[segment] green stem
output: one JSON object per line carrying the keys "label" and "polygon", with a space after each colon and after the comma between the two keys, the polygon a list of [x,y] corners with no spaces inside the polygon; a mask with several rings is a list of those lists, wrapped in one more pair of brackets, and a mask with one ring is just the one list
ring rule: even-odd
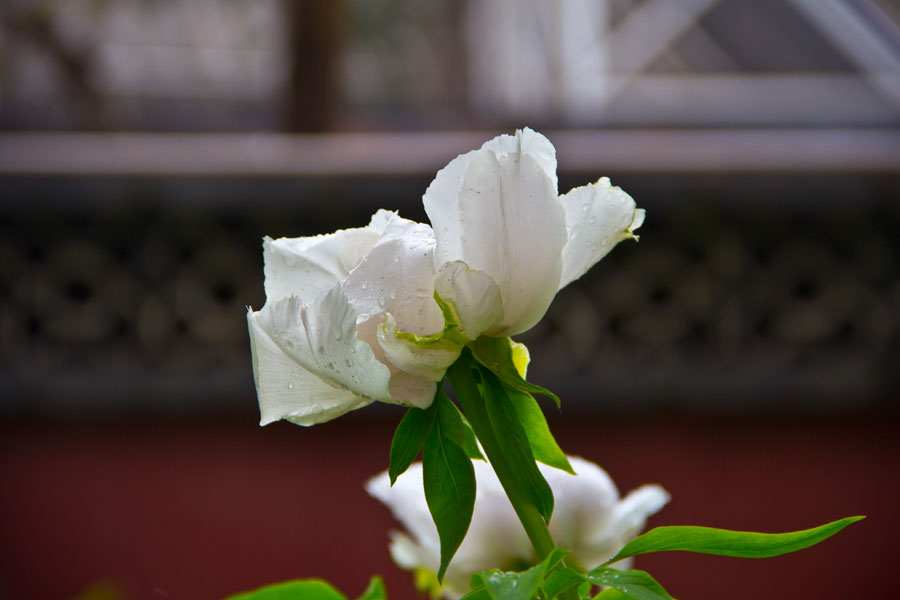
{"label": "green stem", "polygon": [[536,506],[530,501],[514,476],[502,447],[494,432],[482,398],[475,381],[472,371],[466,361],[460,359],[449,369],[448,373],[462,411],[471,425],[484,450],[486,455],[540,559],[544,559],[556,547],[547,526]]}
{"label": "green stem", "polygon": [[[461,408],[469,422],[501,484],[504,489],[540,560],[545,559],[556,547],[546,523],[537,508],[521,488],[517,478],[513,474],[502,446],[495,434],[488,413],[467,360],[457,360],[450,368],[447,373]],[[576,590],[572,589],[564,592],[558,597],[562,600],[580,600]]]}
{"label": "green stem", "polygon": [[517,480],[512,477],[512,472],[493,429],[482,399],[468,365],[458,362],[450,369],[454,371],[450,376],[459,404],[481,445],[513,507],[539,557],[542,561],[556,546],[544,520],[536,506],[528,501]]}

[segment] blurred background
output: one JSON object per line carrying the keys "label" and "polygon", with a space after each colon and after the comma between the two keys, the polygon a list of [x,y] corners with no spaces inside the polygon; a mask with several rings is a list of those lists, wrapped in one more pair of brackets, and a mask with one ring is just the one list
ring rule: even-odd
{"label": "blurred background", "polygon": [[561,447],[602,464],[623,490],[659,481],[674,499],[650,524],[694,524],[767,531],[795,530],[857,513],[870,518],[811,551],[760,562],[674,554],[638,560],[680,599],[896,597],[894,538],[900,531],[900,428],[900,5],[894,0],[515,0],[415,2],[411,0],[168,0],[6,0],[0,7],[0,555],[0,599],[214,598],[292,577],[327,577],[350,596],[359,595],[372,572],[385,575],[392,599],[416,598],[410,575],[393,566],[387,552],[391,515],[362,491],[365,479],[386,468],[389,441],[402,409],[374,405],[310,430],[283,423],[259,429],[244,311],[263,304],[261,236],[300,236],[364,225],[378,207],[425,221],[420,197],[439,167],[498,133],[527,125],[546,133],[558,150],[561,192],[608,175],[649,211],[639,244],[625,243],[557,298],[542,323],[521,337],[533,354],[529,378],[562,396],[563,412],[547,411]]}

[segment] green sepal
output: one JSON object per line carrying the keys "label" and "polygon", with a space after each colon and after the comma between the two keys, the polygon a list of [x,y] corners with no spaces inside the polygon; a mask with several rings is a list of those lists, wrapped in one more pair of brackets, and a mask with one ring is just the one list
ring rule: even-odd
{"label": "green sepal", "polygon": [[489,369],[480,367],[483,387],[485,406],[494,434],[498,440],[503,440],[503,449],[512,475],[518,483],[517,487],[525,494],[546,522],[550,520],[553,510],[553,495],[551,489],[537,467],[526,432],[517,412],[500,379]]}
{"label": "green sepal", "polygon": [[600,567],[585,574],[585,579],[596,585],[608,586],[625,596],[637,600],[675,600],[664,587],[655,580],[649,573],[639,570],[619,570],[606,567]]}
{"label": "green sepal", "polygon": [[450,561],[462,542],[470,524],[475,501],[475,479],[473,466],[461,445],[464,436],[461,420],[455,407],[441,406],[451,401],[441,393],[435,401],[437,417],[425,440],[423,456],[423,479],[426,502],[439,534],[441,550],[441,563],[437,574],[438,580],[442,581]]}
{"label": "green sepal", "polygon": [[439,332],[428,335],[420,335],[409,332],[396,332],[396,337],[410,342],[424,349],[431,349],[458,352],[471,341],[460,330],[458,320],[451,306],[440,298],[435,291],[434,298],[442,312],[444,320],[444,328]]}
{"label": "green sepal", "polygon": [[800,550],[818,543],[835,534],[847,526],[864,518],[864,515],[841,519],[815,528],[800,531],[778,534],[734,531],[704,527],[680,526],[658,527],[639,536],[624,546],[606,565],[631,556],[664,551],[681,551],[747,558],[763,558],[776,556]]}
{"label": "green sepal", "polygon": [[304,579],[273,584],[261,587],[256,590],[231,596],[225,600],[295,600],[299,598],[306,600],[347,600],[345,596],[339,592],[326,582],[318,579]]}
{"label": "green sepal", "polygon": [[357,600],[387,600],[387,593],[382,579],[378,576],[373,576],[369,584],[364,592]]}
{"label": "green sepal", "polygon": [[552,467],[560,469],[571,474],[576,475],[565,454],[559,446],[551,432],[545,417],[538,403],[530,393],[507,387],[506,391],[512,401],[519,419],[523,426],[535,460]]}
{"label": "green sepal", "polygon": [[[392,440],[390,451],[389,467],[388,472],[392,486],[398,477],[406,471],[418,455],[433,424],[436,414],[436,410],[410,407],[398,425]],[[438,394],[442,393],[439,385]]]}
{"label": "green sepal", "polygon": [[554,400],[558,409],[561,404],[558,396],[552,392],[540,386],[531,383],[525,380],[516,366],[513,353],[515,348],[513,340],[508,337],[499,337],[481,336],[468,346],[477,361],[495,374],[507,385],[523,392],[545,396]]}

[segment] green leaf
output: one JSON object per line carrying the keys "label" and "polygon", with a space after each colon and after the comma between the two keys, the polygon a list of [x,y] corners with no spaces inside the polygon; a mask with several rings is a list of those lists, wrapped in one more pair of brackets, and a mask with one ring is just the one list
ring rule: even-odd
{"label": "green leaf", "polygon": [[[449,414],[455,414],[459,420],[458,412],[440,408],[440,404],[451,401],[441,394],[437,400],[439,417],[426,438],[423,455],[423,476],[426,501],[437,528],[441,544],[441,562],[437,579],[442,580],[450,561],[464,538],[469,526],[474,508],[475,490],[474,470],[468,457],[456,440],[462,438],[462,433],[456,429],[458,423]],[[460,420],[458,427],[462,429]]]}
{"label": "green leaf", "polygon": [[373,576],[365,591],[357,600],[387,600],[387,593],[382,579],[378,576]]}
{"label": "green leaf", "polygon": [[496,569],[488,572],[482,571],[476,573],[471,577],[470,584],[473,589],[470,593],[464,596],[464,600],[479,600],[486,598],[493,600],[531,600],[536,597],[544,582],[546,574],[556,568],[569,552],[556,547],[545,559],[536,565],[522,572],[505,572]]}
{"label": "green leaf", "polygon": [[324,581],[316,579],[306,579],[273,584],[262,587],[254,591],[242,593],[229,597],[225,600],[295,600],[299,599],[308,600],[347,600],[345,596],[334,589],[331,585]]}
{"label": "green leaf", "polygon": [[551,572],[546,579],[542,587],[545,597],[551,599],[568,590],[576,587],[580,585],[584,582],[584,576],[572,569],[567,567],[561,567]]}
{"label": "green leaf", "polygon": [[484,390],[485,407],[496,438],[503,441],[503,450],[507,457],[507,461],[511,471],[510,475],[518,482],[518,486],[536,508],[545,521],[549,522],[553,509],[553,497],[551,489],[537,467],[524,427],[512,402],[502,382],[491,370],[481,367],[481,373]]}
{"label": "green leaf", "polygon": [[477,438],[471,425],[456,405],[448,399],[446,404],[456,410],[462,424],[463,430],[463,438],[462,447],[466,454],[471,459],[485,460],[478,445]]}
{"label": "green leaf", "polygon": [[485,459],[478,445],[475,433],[468,421],[464,419],[463,421],[464,429],[464,438],[463,449],[468,457],[471,459],[485,460]]}
{"label": "green leaf", "polygon": [[521,573],[494,571],[482,575],[486,589],[493,600],[531,600],[536,597],[543,579],[544,568],[538,565]]}
{"label": "green leaf", "polygon": [[512,400],[519,419],[522,424],[535,459],[549,466],[557,468],[572,474],[576,475],[565,454],[558,445],[551,432],[545,417],[538,403],[531,394],[507,387],[506,391]]}
{"label": "green leaf", "polygon": [[594,600],[625,600],[629,597],[613,588],[607,588],[595,596],[594,595]]}
{"label": "green leaf", "polygon": [[514,342],[508,337],[501,338],[486,336],[481,336],[468,346],[476,360],[482,365],[493,372],[502,381],[509,386],[523,392],[542,395],[553,399],[560,407],[560,399],[551,391],[526,381],[516,367],[514,359]]}
{"label": "green leaf", "polygon": [[436,402],[439,422],[444,436],[458,446],[462,447],[465,440],[465,431],[462,416],[458,409],[442,390],[438,395]]}
{"label": "green leaf", "polygon": [[431,428],[436,414],[435,410],[410,407],[398,425],[391,444],[389,474],[391,485],[395,483],[397,477],[406,471],[419,453]]}
{"label": "green leaf", "polygon": [[627,597],[639,600],[674,600],[663,587],[649,573],[639,570],[626,570],[622,571],[606,567],[601,567],[588,572],[584,578],[595,584],[611,587]]}
{"label": "green leaf", "polygon": [[864,518],[862,515],[834,521],[812,529],[780,534],[771,534],[734,531],[704,527],[682,526],[658,527],[636,538],[627,544],[611,559],[605,564],[610,564],[621,559],[642,554],[664,551],[686,551],[700,553],[749,558],[763,558],[776,556],[803,549],[818,543],[835,534],[847,526]]}

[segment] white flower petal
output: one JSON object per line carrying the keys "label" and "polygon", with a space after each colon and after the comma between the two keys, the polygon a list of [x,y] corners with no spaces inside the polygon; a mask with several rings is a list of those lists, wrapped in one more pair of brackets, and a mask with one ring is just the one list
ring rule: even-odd
{"label": "white flower petal", "polygon": [[379,240],[348,276],[342,286],[351,303],[360,314],[362,320],[388,312],[394,314],[399,330],[424,335],[436,333],[444,328],[444,320],[439,307],[434,299],[434,282],[435,272],[433,255],[435,243],[433,233],[430,226],[403,219],[394,215]]}
{"label": "white flower petal", "polygon": [[622,240],[637,237],[632,234],[643,222],[645,214],[644,209],[637,209],[634,200],[620,188],[611,185],[609,179],[605,177],[595,183],[575,188],[559,198],[565,210],[568,241],[563,250],[563,266],[559,289],[580,277]]}
{"label": "white flower petal", "polygon": [[657,484],[646,484],[632,491],[616,505],[613,517],[613,525],[609,530],[615,534],[627,539],[637,534],[644,526],[647,518],[661,509],[671,498],[667,491]]}
{"label": "white flower petal", "polygon": [[267,301],[272,302],[291,296],[297,296],[305,303],[311,301],[338,282],[343,281],[378,240],[394,213],[381,210],[373,216],[369,225],[362,228],[347,229],[324,235],[298,238],[282,238],[275,240],[268,237],[264,238],[264,259],[265,289]]}
{"label": "white flower petal", "polygon": [[421,408],[427,408],[432,403],[436,389],[436,384],[433,380],[416,376],[403,371],[388,360],[381,346],[378,342],[378,330],[385,317],[381,315],[376,315],[361,323],[357,327],[359,338],[368,344],[372,350],[375,358],[389,369],[390,376],[389,389],[390,399],[384,401],[407,406],[415,406]]}
{"label": "white flower petal", "polygon": [[392,368],[389,389],[391,402],[407,406],[415,406],[424,409],[431,405],[435,395],[437,383],[432,380],[407,373],[398,369]]}
{"label": "white flower petal", "polygon": [[349,411],[369,404],[371,400],[359,397],[347,390],[332,386],[305,369],[282,351],[261,327],[257,320],[258,313],[249,311],[247,317],[250,336],[253,371],[258,395],[261,418],[260,425],[265,425],[284,418],[300,425],[311,425],[331,420]]}
{"label": "white flower petal", "polygon": [[435,289],[439,297],[445,302],[449,303],[458,318],[461,332],[470,340],[474,340],[488,329],[503,320],[504,311],[499,289],[491,277],[482,271],[471,270],[463,261],[454,261],[443,264],[435,280]]}
{"label": "white flower petal", "polygon": [[499,158],[490,149],[483,149],[457,158],[441,171],[425,193],[424,204],[435,231],[438,262],[461,260],[472,269],[483,271],[492,278],[499,288],[504,308],[504,320],[486,333],[493,335],[512,335],[527,330],[542,317],[556,292],[562,268],[561,254],[567,238],[564,215],[552,180],[533,156],[526,153],[508,153]]}
{"label": "white flower petal", "polygon": [[385,321],[377,328],[377,339],[386,359],[393,365],[410,374],[431,381],[437,382],[442,379],[447,368],[452,365],[460,354],[460,350],[454,351],[425,348],[413,342],[401,338],[396,335],[398,331],[397,324],[392,314],[387,312]]}
{"label": "white flower petal", "polygon": [[[553,490],[556,507],[549,527],[557,544],[570,550],[573,563],[589,569],[597,566],[616,553],[636,530],[619,528],[622,522],[642,524],[646,516],[659,509],[668,497],[658,486],[644,486],[621,501],[615,485],[602,468],[581,458],[569,456],[569,462],[579,475],[575,476],[543,465],[538,465]],[[464,594],[468,589],[469,576],[476,571],[508,568],[515,563],[537,563],[537,557],[503,489],[489,464],[484,461],[473,461],[476,480],[476,500],[470,528],[447,570],[442,596],[452,598]],[[367,482],[367,491],[386,505],[404,526],[409,535],[397,534],[392,537],[391,549],[397,563],[406,569],[423,568],[436,572],[439,561],[439,539],[424,498],[421,463],[414,463],[391,487],[387,473],[380,474]],[[593,532],[603,538],[598,542],[587,533]],[[626,515],[641,515],[640,519],[633,519]]]}
{"label": "white flower petal", "polygon": [[359,339],[356,329],[357,313],[350,305],[338,284],[309,304],[302,304],[295,295],[275,302],[268,302],[258,314],[257,320],[262,328],[284,353],[311,372],[329,382],[347,389],[360,396],[375,400],[392,401],[388,390],[390,370],[377,360],[370,346]]}
{"label": "white flower petal", "polygon": [[554,146],[545,136],[526,127],[521,130],[517,130],[515,135],[501,135],[483,144],[482,149],[488,149],[494,152],[499,158],[511,154],[528,153],[534,158],[551,180],[554,191],[558,189],[556,152]]}

